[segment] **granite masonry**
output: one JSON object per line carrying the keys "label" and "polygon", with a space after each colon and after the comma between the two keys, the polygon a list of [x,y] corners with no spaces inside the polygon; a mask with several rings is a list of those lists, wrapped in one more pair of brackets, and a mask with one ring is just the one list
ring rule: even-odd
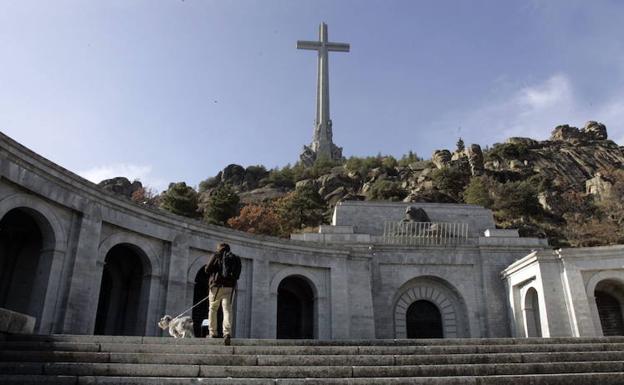
{"label": "granite masonry", "polygon": [[[243,270],[235,302],[235,337],[265,338],[369,339],[378,338],[552,336],[600,336],[604,334],[623,334],[622,305],[624,298],[624,250],[622,246],[551,251],[543,239],[519,237],[517,231],[495,229],[491,211],[472,205],[344,201],[336,205],[332,225],[322,226],[319,232],[293,235],[290,240],[252,235],[183,218],[162,211],[149,209],[106,191],[38,155],[0,133],[0,308],[28,315],[36,333],[162,335],[155,322],[164,314],[177,315],[207,294],[202,268],[219,242],[227,242],[243,260]],[[197,327],[207,313],[204,305],[191,311]]]}

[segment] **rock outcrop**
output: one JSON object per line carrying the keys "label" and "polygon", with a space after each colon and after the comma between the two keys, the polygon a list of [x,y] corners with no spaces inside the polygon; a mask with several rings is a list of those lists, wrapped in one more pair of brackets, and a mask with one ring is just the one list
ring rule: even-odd
{"label": "rock outcrop", "polygon": [[131,182],[125,177],[114,177],[116,178],[106,179],[97,184],[104,189],[114,193],[120,195],[131,198],[134,192],[142,188],[143,187],[141,182],[137,180]]}

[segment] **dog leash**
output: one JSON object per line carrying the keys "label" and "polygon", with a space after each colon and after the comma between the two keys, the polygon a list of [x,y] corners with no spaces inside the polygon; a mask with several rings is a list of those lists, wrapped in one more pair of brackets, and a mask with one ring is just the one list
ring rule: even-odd
{"label": "dog leash", "polygon": [[205,301],[205,300],[209,298],[209,296],[206,296],[205,298],[195,304],[191,307],[186,310],[178,315],[172,319],[177,319],[200,304]]}

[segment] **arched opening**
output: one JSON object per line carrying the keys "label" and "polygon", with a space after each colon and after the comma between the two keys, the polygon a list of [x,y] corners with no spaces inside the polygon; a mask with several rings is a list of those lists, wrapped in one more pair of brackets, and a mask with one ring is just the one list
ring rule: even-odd
{"label": "arched opening", "polygon": [[296,276],[290,276],[283,279],[278,286],[277,307],[277,339],[310,339],[314,338],[314,304],[315,300],[314,296],[314,292],[311,286],[305,278]]}
{"label": "arched opening", "polygon": [[94,333],[104,335],[143,335],[145,331],[146,305],[148,300],[149,284],[141,256],[142,251],[135,246],[128,244],[120,244],[111,248],[106,255],[102,276]]}
{"label": "arched opening", "polygon": [[8,212],[0,221],[0,307],[27,314],[36,318],[38,327],[42,314],[49,277],[55,243],[55,235],[46,219],[36,211],[25,208],[16,208]]}
{"label": "arched opening", "polygon": [[407,338],[443,338],[443,330],[442,317],[440,312],[436,305],[429,301],[425,300],[419,300],[412,303],[407,310],[406,315],[406,320]]}
{"label": "arched opening", "polygon": [[[208,332],[207,327],[202,328],[203,321],[208,319],[208,300],[206,300],[194,308],[192,311],[192,316],[194,327],[194,334],[198,337],[204,337]],[[196,304],[207,296],[209,292],[208,289],[208,277],[203,266],[197,273],[195,279],[193,300],[193,304]],[[220,335],[222,332],[223,312],[220,306],[217,316],[218,328]]]}
{"label": "arched opening", "polygon": [[524,305],[524,315],[526,331],[526,337],[542,337],[541,324],[541,319],[539,307],[539,298],[536,289],[531,287],[527,291],[525,296]]}
{"label": "arched opening", "polygon": [[624,335],[624,321],[622,311],[622,302],[624,299],[624,290],[622,286],[619,282],[611,280],[606,280],[601,282],[597,285],[594,293],[601,326],[604,336],[620,336]]}

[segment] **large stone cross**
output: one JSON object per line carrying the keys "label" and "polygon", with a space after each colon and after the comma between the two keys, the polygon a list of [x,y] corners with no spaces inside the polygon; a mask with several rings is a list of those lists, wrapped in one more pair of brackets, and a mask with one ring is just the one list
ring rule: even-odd
{"label": "large stone cross", "polygon": [[[297,41],[297,49],[315,50],[318,52],[316,116],[314,135],[310,150],[311,149],[315,158],[323,156],[329,159],[338,159],[342,157],[342,149],[334,145],[332,141],[332,123],[330,118],[329,97],[328,52],[332,51],[341,52],[349,52],[351,45],[344,43],[334,43],[328,41],[327,24],[321,23],[319,27],[319,41]],[[302,161],[306,151],[304,147],[304,154],[302,154]]]}

